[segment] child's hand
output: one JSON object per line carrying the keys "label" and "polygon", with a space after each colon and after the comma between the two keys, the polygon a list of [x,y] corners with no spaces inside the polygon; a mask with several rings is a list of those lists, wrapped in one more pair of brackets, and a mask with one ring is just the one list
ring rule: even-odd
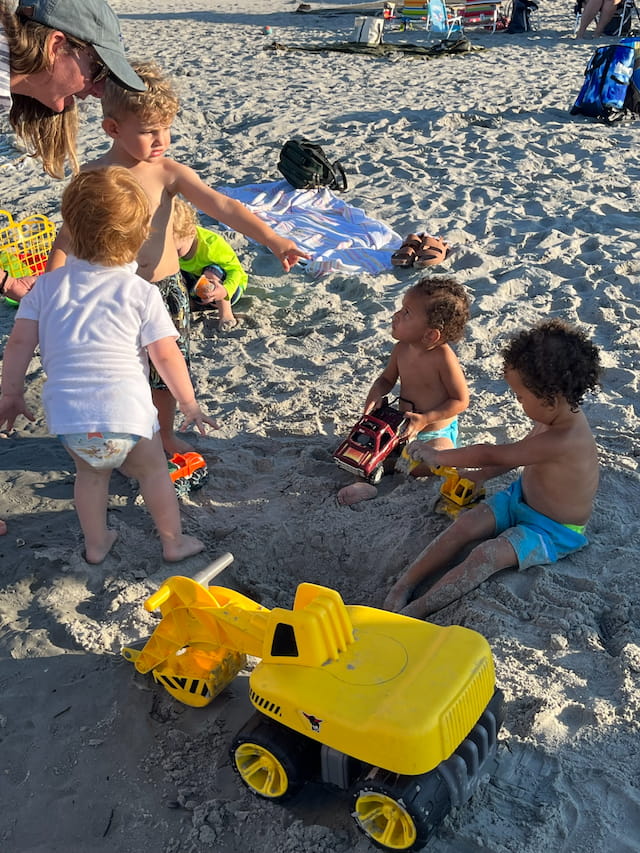
{"label": "child's hand", "polygon": [[416,412],[407,411],[403,413],[406,421],[407,421],[407,426],[405,432],[406,440],[410,440],[416,436],[421,430],[425,428],[424,415]]}
{"label": "child's hand", "polygon": [[185,431],[190,424],[195,424],[201,435],[206,435],[205,423],[214,429],[219,429],[218,423],[213,419],[203,414],[196,400],[194,400],[184,403],[179,403],[179,409],[184,416],[184,420],[180,427],[180,431]]}
{"label": "child's hand", "polygon": [[0,398],[0,429],[6,423],[7,432],[12,429],[18,415],[22,415],[30,421],[34,421],[35,417],[31,411],[27,408],[23,395],[15,396],[2,395]]}
{"label": "child's hand", "polygon": [[224,300],[227,296],[227,292],[218,276],[209,270],[205,270],[203,274],[207,281],[206,285],[202,286],[198,283],[196,286],[196,294],[202,304],[210,304],[213,302]]}
{"label": "child's hand", "polygon": [[24,295],[31,290],[37,279],[37,276],[26,276],[19,278],[14,278],[7,275],[1,295],[17,301],[21,300]]}
{"label": "child's hand", "polygon": [[426,442],[415,440],[407,444],[407,452],[411,458],[425,463],[431,467],[435,467],[440,464],[438,460],[440,451],[436,450]]}
{"label": "child's hand", "polygon": [[283,238],[279,238],[277,242],[269,245],[270,249],[279,259],[286,273],[301,259],[311,259],[311,255],[303,251],[291,240]]}
{"label": "child's hand", "polygon": [[369,395],[366,400],[363,413],[366,415],[382,406],[384,397],[379,395],[375,395],[373,396]]}

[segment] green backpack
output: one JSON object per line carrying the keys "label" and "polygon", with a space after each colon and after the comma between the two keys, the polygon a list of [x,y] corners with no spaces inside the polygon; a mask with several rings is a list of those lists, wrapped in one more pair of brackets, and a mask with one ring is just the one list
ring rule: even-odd
{"label": "green backpack", "polygon": [[330,163],[320,145],[315,144],[304,138],[295,138],[286,142],[281,150],[278,164],[278,168],[285,178],[294,188],[301,189],[324,187],[341,192],[347,190],[347,181],[343,166],[338,162]]}

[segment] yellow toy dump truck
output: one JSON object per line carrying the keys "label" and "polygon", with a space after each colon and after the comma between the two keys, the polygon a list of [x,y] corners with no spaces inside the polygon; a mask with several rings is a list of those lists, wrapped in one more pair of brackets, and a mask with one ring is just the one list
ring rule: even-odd
{"label": "yellow toy dump truck", "polygon": [[186,577],[172,577],[144,603],[150,612],[159,607],[163,618],[142,648],[126,647],[122,653],[142,673],[149,673],[176,698],[194,707],[208,704],[243,669],[246,653],[261,659],[249,676],[249,695],[256,712],[233,739],[230,760],[245,784],[254,794],[273,801],[287,799],[309,778],[350,791],[354,821],[371,841],[385,850],[406,851],[421,848],[453,807],[465,803],[493,763],[502,715],[502,695],[495,687],[492,655],[487,641],[475,631],[459,626],[443,627],[371,607],[345,605],[337,591],[309,583],[299,584],[292,609],[267,609],[232,589],[203,585],[233,559],[229,553],[213,563],[203,584]]}

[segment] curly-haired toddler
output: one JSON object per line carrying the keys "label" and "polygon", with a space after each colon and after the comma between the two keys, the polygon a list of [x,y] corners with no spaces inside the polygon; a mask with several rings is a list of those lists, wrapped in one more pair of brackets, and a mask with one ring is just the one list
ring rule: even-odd
{"label": "curly-haired toddler", "polygon": [[[460,598],[495,573],[505,568],[550,564],[588,545],[585,533],[599,481],[599,469],[596,444],[585,415],[579,407],[586,392],[598,387],[601,368],[598,350],[581,331],[559,320],[550,320],[518,334],[503,350],[505,380],[534,426],[524,438],[514,443],[498,445],[480,444],[449,450],[438,450],[418,441],[408,445],[410,455],[432,466],[442,465],[476,469],[468,474],[477,484],[521,466],[521,476],[511,485],[465,513],[433,541],[390,589],[384,607],[413,616],[425,616]],[[410,600],[418,583],[454,564],[447,572],[420,597]],[[466,546],[480,541],[465,558],[455,563]]]}

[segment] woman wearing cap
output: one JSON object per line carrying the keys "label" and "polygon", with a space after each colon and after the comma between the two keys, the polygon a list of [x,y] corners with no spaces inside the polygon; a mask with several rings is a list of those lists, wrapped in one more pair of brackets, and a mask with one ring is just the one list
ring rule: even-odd
{"label": "woman wearing cap", "polygon": [[[110,76],[126,88],[143,91],[145,86],[125,59],[117,18],[104,0],[25,0],[12,12],[9,8],[10,0],[0,0],[0,112],[9,112],[11,125],[33,155],[41,159],[45,170],[54,177],[62,178],[67,160],[75,172],[78,168],[76,149],[77,117],[75,98],[83,99],[90,95],[101,98],[105,79]],[[0,293],[19,299],[34,283],[29,278],[16,280],[0,271]]]}
{"label": "woman wearing cap", "polygon": [[[46,172],[55,178],[63,178],[67,160],[74,172],[78,170],[76,151],[77,116],[75,98],[102,97],[105,79],[109,76],[125,88],[142,91],[146,88],[125,59],[117,17],[104,0],[19,0],[17,7],[13,0],[0,0],[0,114],[8,112],[11,125],[33,155],[41,159]],[[15,279],[0,269],[0,293],[18,300],[29,290],[35,281],[34,277]],[[6,524],[0,520],[0,535],[6,532]]]}

